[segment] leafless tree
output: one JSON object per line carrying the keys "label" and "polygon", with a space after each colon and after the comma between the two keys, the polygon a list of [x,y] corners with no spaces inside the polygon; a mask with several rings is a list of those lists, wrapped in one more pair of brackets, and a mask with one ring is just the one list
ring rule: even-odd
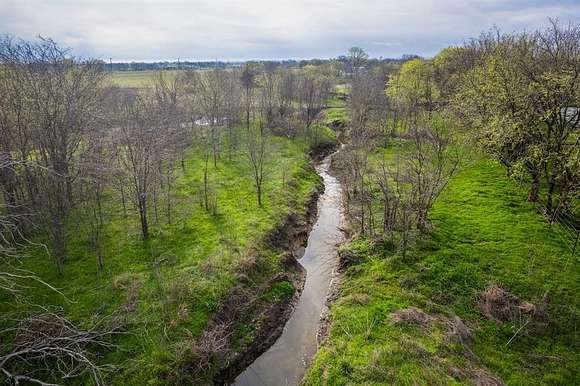
{"label": "leafless tree", "polygon": [[160,120],[154,101],[150,96],[141,95],[132,100],[125,100],[122,111],[122,122],[116,133],[119,142],[118,153],[121,168],[132,182],[129,184],[130,196],[138,210],[140,219],[142,235],[145,240],[149,237],[149,224],[148,217],[150,194],[151,196],[155,169],[166,148],[167,134],[165,130],[164,122]]}
{"label": "leafless tree", "polygon": [[256,66],[252,63],[246,63],[243,68],[240,75],[240,83],[242,87],[243,93],[243,99],[246,124],[246,127],[249,132],[250,129],[251,117],[252,107],[253,109],[254,90],[256,87],[256,79],[257,71]]}
{"label": "leafless tree", "polygon": [[85,149],[83,149],[84,155],[81,162],[82,178],[81,185],[83,189],[81,206],[84,208],[86,217],[90,226],[90,240],[96,256],[98,270],[100,271],[104,268],[104,254],[103,245],[105,229],[105,206],[104,193],[109,184],[112,175],[113,167],[113,147],[110,141],[110,136],[106,135],[102,130],[95,130],[85,137]]}
{"label": "leafless tree", "polygon": [[313,69],[308,69],[301,77],[299,86],[300,90],[298,98],[298,103],[300,110],[302,121],[308,130],[316,120],[323,109],[327,98],[330,92],[330,84],[329,80],[319,74]]}
{"label": "leafless tree", "polygon": [[350,193],[351,201],[358,205],[359,210],[358,215],[358,219],[360,222],[360,229],[363,234],[370,229],[370,219],[368,214],[372,204],[372,198],[367,179],[369,171],[369,161],[368,156],[373,147],[374,138],[371,131],[360,128],[351,138],[351,142],[345,153],[347,163],[352,181],[350,188]]}
{"label": "leafless tree", "polygon": [[[25,171],[30,198],[39,212],[51,239],[51,245],[58,271],[62,274],[66,255],[66,222],[70,211],[74,204],[73,185],[78,176],[78,150],[86,130],[93,126],[97,115],[99,96],[104,75],[98,62],[77,60],[50,39],[42,39],[37,43],[29,43],[5,38],[0,41],[0,67],[2,71],[3,91],[10,95],[11,103],[3,105],[9,109],[3,113],[3,137],[8,138],[8,143],[17,146],[9,151],[14,155],[19,149],[23,162],[35,165],[34,169],[27,167]],[[9,184],[6,195],[14,195],[15,191]],[[10,184],[10,175],[4,175]]]}
{"label": "leafless tree", "polygon": [[209,212],[212,208],[213,196],[213,189],[211,189],[211,185],[209,171],[210,160],[211,154],[212,132],[213,129],[208,125],[197,125],[194,129],[197,148],[201,154],[204,165],[203,176],[203,201],[205,210]]}
{"label": "leafless tree", "polygon": [[[290,129],[288,123],[291,119],[294,109],[293,105],[296,98],[298,83],[297,77],[294,71],[282,69],[278,73],[279,81],[278,79],[277,95],[276,99],[278,103],[277,108],[280,120],[282,125],[287,127]],[[292,136],[289,130],[288,134]]]}
{"label": "leafless tree", "polygon": [[238,69],[233,69],[225,73],[226,80],[224,85],[225,87],[224,97],[225,124],[227,131],[227,138],[228,156],[231,161],[233,153],[238,147],[238,139],[236,127],[240,123],[241,115],[241,104],[242,97],[239,79],[240,74]]}
{"label": "leafless tree", "polygon": [[411,193],[410,204],[416,213],[416,226],[419,231],[424,232],[428,231],[427,215],[436,199],[447,185],[449,181],[458,169],[460,159],[458,151],[453,146],[452,139],[447,129],[438,125],[431,125],[431,127],[422,129],[413,129],[410,135],[412,143],[412,149],[404,156],[404,182],[411,185]]}
{"label": "leafless tree", "polygon": [[221,130],[225,125],[227,118],[226,104],[227,96],[230,86],[227,76],[226,70],[216,68],[205,72],[197,73],[196,90],[196,95],[200,110],[201,115],[198,120],[203,124],[208,124],[210,136],[210,142],[208,143],[212,150],[214,167],[217,167],[217,161],[220,152],[221,138]]}
{"label": "leafless tree", "polygon": [[380,170],[374,176],[376,185],[380,188],[381,197],[380,199],[383,208],[382,219],[382,230],[384,234],[390,236],[392,243],[394,240],[394,232],[397,224],[397,220],[399,213],[399,208],[401,200],[398,194],[398,190],[396,186],[397,179],[395,174],[391,171],[383,153],[383,155],[380,166]]}
{"label": "leafless tree", "polygon": [[276,64],[268,62],[264,65],[264,70],[260,78],[260,100],[259,100],[261,112],[266,127],[271,128],[274,122],[276,102],[278,83],[278,79],[276,71]]}
{"label": "leafless tree", "polygon": [[[179,160],[183,171],[185,168],[184,153],[191,144],[191,130],[186,121],[185,107],[182,102],[185,91],[185,84],[180,76],[167,79],[161,71],[154,84],[156,105],[161,122],[163,138],[158,140],[165,146],[158,152],[156,175],[157,182],[154,186],[156,195],[155,205],[156,217],[158,217],[157,199],[158,195],[157,189],[163,194],[165,203],[165,211],[168,223],[172,222],[173,187],[175,176],[175,165]],[[216,144],[212,148],[216,154]]]}
{"label": "leafless tree", "polygon": [[386,76],[381,67],[363,72],[359,72],[352,78],[349,104],[350,108],[351,126],[352,130],[357,130],[361,128],[374,131],[375,135],[384,134],[387,122],[388,106],[387,100],[385,92]]}
{"label": "leafless tree", "polygon": [[265,171],[268,149],[268,140],[267,135],[263,129],[261,121],[259,123],[259,127],[254,129],[249,130],[247,140],[247,149],[250,162],[252,167],[254,184],[256,189],[257,199],[258,205],[262,206],[263,185],[266,169]]}

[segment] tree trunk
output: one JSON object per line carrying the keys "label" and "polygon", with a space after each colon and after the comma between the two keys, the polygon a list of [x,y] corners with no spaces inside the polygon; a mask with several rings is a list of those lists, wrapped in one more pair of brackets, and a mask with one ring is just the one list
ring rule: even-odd
{"label": "tree trunk", "polygon": [[555,188],[555,181],[553,178],[549,181],[548,185],[548,189],[546,201],[546,212],[548,216],[552,216],[554,210],[553,199],[553,195]]}
{"label": "tree trunk", "polygon": [[528,195],[528,201],[531,202],[536,202],[538,201],[540,185],[540,178],[538,173],[533,173],[532,176],[532,180],[530,188]]}
{"label": "tree trunk", "polygon": [[140,193],[138,201],[139,209],[142,232],[142,235],[144,240],[148,239],[149,235],[149,230],[148,226],[147,213],[146,198],[144,193]]}
{"label": "tree trunk", "polygon": [[171,214],[172,210],[171,201],[171,189],[172,187],[169,174],[168,173],[167,180],[167,195],[166,199],[167,203],[167,212],[168,224],[172,224],[172,219]]}
{"label": "tree trunk", "polygon": [[427,230],[427,214],[425,210],[420,210],[418,211],[417,224],[417,228],[421,233],[425,233]]}
{"label": "tree trunk", "polygon": [[361,175],[361,184],[360,188],[361,188],[360,194],[361,212],[361,232],[364,236],[365,232],[365,215],[364,196],[364,179]]}
{"label": "tree trunk", "polygon": [[153,191],[153,202],[154,208],[155,224],[158,224],[159,222],[158,207],[158,193],[157,188],[154,188]]}
{"label": "tree trunk", "polygon": [[249,132],[250,129],[250,109],[249,103],[246,107],[246,127]]}
{"label": "tree trunk", "polygon": [[388,228],[389,215],[388,210],[388,204],[387,200],[383,200],[383,233],[387,234]]}
{"label": "tree trunk", "polygon": [[126,203],[124,189],[122,185],[121,186],[121,197],[123,209],[123,215],[124,219],[127,219],[127,214]]}
{"label": "tree trunk", "polygon": [[64,226],[64,222],[62,218],[57,215],[53,220],[53,227],[52,231],[53,239],[53,248],[55,256],[55,261],[57,268],[58,274],[62,276],[64,273],[64,265],[66,253],[66,244]]}
{"label": "tree trunk", "polygon": [[95,240],[96,248],[97,262],[99,273],[103,270],[104,266],[103,255],[103,251],[102,244],[104,223],[102,207],[101,192],[100,188],[97,188],[95,197],[96,203],[96,207],[94,213],[95,221],[96,225]]}
{"label": "tree trunk", "polygon": [[368,206],[369,215],[368,220],[369,226],[369,231],[371,236],[374,236],[375,232],[375,227],[374,214],[372,206],[372,199],[369,199]]}
{"label": "tree trunk", "polygon": [[209,155],[206,154],[205,160],[204,175],[204,200],[205,210],[209,212],[208,193],[208,167]]}

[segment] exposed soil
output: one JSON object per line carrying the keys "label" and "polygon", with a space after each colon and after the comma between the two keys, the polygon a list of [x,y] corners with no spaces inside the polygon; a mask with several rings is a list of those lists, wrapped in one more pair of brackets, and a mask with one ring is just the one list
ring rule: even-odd
{"label": "exposed soil", "polygon": [[322,160],[327,156],[337,150],[337,144],[332,142],[323,142],[316,145],[311,148],[309,152],[309,156],[314,163],[320,162]]}
{"label": "exposed soil", "polygon": [[[217,370],[213,371],[213,383],[217,385],[229,384],[258,357],[274,344],[280,336],[298,301],[305,282],[305,271],[297,260],[303,252],[310,231],[317,216],[319,195],[325,190],[322,183],[308,201],[306,214],[302,216],[292,213],[288,215],[282,225],[268,233],[262,240],[262,246],[267,249],[283,253],[284,271],[275,273],[260,285],[256,285],[255,277],[263,276],[265,255],[258,248],[252,251],[247,258],[242,261],[237,269],[238,283],[222,303],[197,343],[196,347],[210,347],[207,353],[202,355],[209,358],[199,358],[199,364],[193,364],[189,371],[192,375],[204,371],[203,366],[217,366]],[[271,302],[260,301],[263,295],[277,283],[283,281],[291,283],[294,288],[293,295]],[[241,347],[236,347],[237,343],[233,337],[240,322],[252,327],[251,340]],[[314,164],[336,149],[335,145],[326,143],[311,149],[309,154]]]}
{"label": "exposed soil", "polygon": [[[228,324],[233,329],[237,321],[246,320],[254,327],[252,341],[239,351],[235,351],[231,348],[222,362],[227,366],[222,368],[214,379],[214,384],[224,385],[230,383],[247,367],[258,357],[274,344],[282,333],[285,325],[290,317],[302,291],[305,279],[305,271],[297,260],[308,238],[308,234],[316,217],[318,197],[324,191],[322,186],[310,198],[305,219],[291,213],[282,225],[265,236],[264,242],[270,249],[284,251],[285,272],[276,274],[263,286],[257,290],[248,288],[243,297],[230,296],[222,305],[212,321],[213,325]],[[255,307],[256,299],[274,284],[281,281],[289,281],[295,289],[294,294],[277,302],[265,304],[261,307]],[[241,286],[247,286],[251,284],[243,282],[233,290]]]}

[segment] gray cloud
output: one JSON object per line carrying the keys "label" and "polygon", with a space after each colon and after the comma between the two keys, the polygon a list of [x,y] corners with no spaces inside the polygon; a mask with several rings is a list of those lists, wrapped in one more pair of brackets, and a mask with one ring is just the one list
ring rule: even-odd
{"label": "gray cloud", "polygon": [[27,39],[40,35],[51,37],[80,55],[121,60],[172,60],[176,58],[198,60],[224,59],[332,57],[344,52],[350,45],[359,45],[375,56],[393,57],[406,53],[416,53],[427,56],[434,54],[444,46],[462,41],[496,25],[507,31],[533,28],[545,23],[548,17],[557,17],[563,21],[580,20],[580,3],[574,0],[531,1],[515,0],[311,0],[115,0],[0,0],[0,33],[6,33]]}

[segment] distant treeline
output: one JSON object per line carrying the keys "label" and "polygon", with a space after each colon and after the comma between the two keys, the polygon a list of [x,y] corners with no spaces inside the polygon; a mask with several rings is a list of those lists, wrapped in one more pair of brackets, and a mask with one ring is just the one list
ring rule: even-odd
{"label": "distant treeline", "polygon": [[192,62],[192,61],[165,61],[161,62],[147,62],[109,63],[101,62],[105,70],[112,71],[131,71],[162,70],[195,69],[218,68],[238,67],[242,65],[242,62],[205,61]]}
{"label": "distant treeline", "polygon": [[[245,61],[177,61],[143,62],[117,62],[107,63],[103,61],[102,64],[106,71],[141,71],[200,69],[241,67]],[[335,61],[347,63],[350,59],[344,55],[337,58],[327,59],[320,59],[296,60],[292,59],[278,60],[254,60],[249,62],[261,64],[274,64],[288,68],[301,68],[310,65],[322,65]],[[410,60],[420,58],[418,55],[411,54],[407,54],[399,58],[372,58],[365,62],[365,66],[372,67],[382,63],[401,63]]]}

